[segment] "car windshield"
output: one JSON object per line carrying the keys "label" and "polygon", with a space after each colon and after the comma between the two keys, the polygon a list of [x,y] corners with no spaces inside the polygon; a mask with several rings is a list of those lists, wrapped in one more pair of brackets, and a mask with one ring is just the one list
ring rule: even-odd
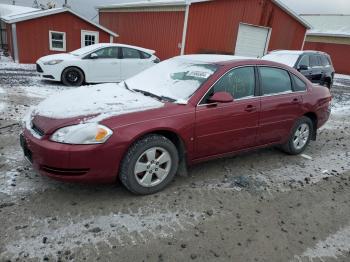
{"label": "car windshield", "polygon": [[299,57],[299,54],[295,54],[277,53],[273,53],[266,55],[261,59],[266,60],[281,63],[287,65],[291,67],[294,67]]}
{"label": "car windshield", "polygon": [[136,91],[140,91],[155,95],[159,97],[166,97],[179,103],[187,103],[188,100],[197,89],[218,69],[218,65],[212,64],[187,61],[180,58],[173,58],[160,63],[125,81],[128,87]]}
{"label": "car windshield", "polygon": [[91,46],[86,46],[79,49],[75,50],[69,53],[76,56],[81,56],[93,51],[99,48],[98,46],[94,45],[89,45]]}

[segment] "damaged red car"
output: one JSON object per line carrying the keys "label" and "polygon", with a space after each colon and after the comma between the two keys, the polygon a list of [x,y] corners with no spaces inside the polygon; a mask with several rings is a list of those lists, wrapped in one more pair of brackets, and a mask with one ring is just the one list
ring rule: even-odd
{"label": "damaged red car", "polygon": [[268,146],[279,145],[287,154],[298,154],[304,151],[310,141],[316,139],[317,129],[324,125],[330,116],[331,96],[327,87],[315,86],[296,70],[284,65],[267,61],[230,56],[212,55],[190,55],[177,57],[167,60],[119,84],[106,84],[82,87],[65,91],[45,100],[25,117],[25,127],[20,139],[25,156],[39,173],[62,181],[99,183],[112,182],[120,179],[127,189],[136,194],[150,194],[161,190],[169,184],[177,173],[186,171],[188,166],[212,159],[232,155],[244,151]]}

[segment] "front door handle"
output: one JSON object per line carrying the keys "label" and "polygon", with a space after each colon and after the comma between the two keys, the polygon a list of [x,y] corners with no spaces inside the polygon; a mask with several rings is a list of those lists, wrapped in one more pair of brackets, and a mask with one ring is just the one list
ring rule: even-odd
{"label": "front door handle", "polygon": [[248,105],[245,107],[245,111],[248,112],[253,112],[257,110],[257,107],[252,105]]}

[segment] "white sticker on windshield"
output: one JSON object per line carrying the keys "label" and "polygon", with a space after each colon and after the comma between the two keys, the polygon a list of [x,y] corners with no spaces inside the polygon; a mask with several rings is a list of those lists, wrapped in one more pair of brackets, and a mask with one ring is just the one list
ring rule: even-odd
{"label": "white sticker on windshield", "polygon": [[190,71],[187,73],[187,77],[188,76],[199,78],[205,78],[205,79],[209,77],[211,74],[207,72],[195,71]]}

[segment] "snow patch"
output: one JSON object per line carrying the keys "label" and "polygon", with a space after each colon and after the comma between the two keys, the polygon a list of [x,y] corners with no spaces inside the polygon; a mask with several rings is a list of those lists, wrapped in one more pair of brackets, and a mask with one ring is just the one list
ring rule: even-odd
{"label": "snow patch", "polygon": [[[136,213],[130,212],[130,214],[117,213],[113,213],[103,216],[96,216],[78,222],[68,221],[69,224],[53,229],[49,228],[50,224],[39,228],[44,228],[44,232],[39,232],[33,237],[23,234],[20,240],[9,243],[5,248],[6,252],[2,253],[0,258],[10,257],[14,255],[24,255],[28,258],[36,258],[46,256],[57,256],[57,251],[71,250],[88,244],[93,246],[98,250],[98,244],[102,242],[107,244],[111,248],[115,246],[135,245],[140,242],[147,243],[150,239],[169,237],[180,228],[182,230],[189,226],[194,226],[193,222],[197,221],[202,214],[195,212],[188,214],[181,212],[175,212],[169,211],[161,213],[155,209],[151,214],[145,215],[144,210],[139,209]],[[42,240],[45,237],[48,237],[46,245]],[[36,227],[35,222],[30,227]]]}
{"label": "snow patch", "polygon": [[350,226],[341,229],[334,234],[327,237],[327,239],[318,242],[313,248],[309,248],[300,256],[295,256],[296,259],[307,258],[312,262],[315,258],[315,261],[323,261],[323,258],[336,258],[346,252],[350,251]]}
{"label": "snow patch", "polygon": [[273,52],[262,57],[263,60],[271,61],[276,62],[290,66],[290,67],[294,67],[300,55],[298,52],[288,52],[282,51],[284,52]]}
{"label": "snow patch", "polygon": [[39,104],[32,113],[32,116],[36,114],[52,118],[59,119],[81,116],[98,115],[98,119],[101,120],[112,116],[162,107],[164,104],[152,98],[139,93],[134,92],[127,89],[121,84],[109,83],[111,84],[105,84],[86,86],[64,91],[50,97]]}
{"label": "snow patch", "polygon": [[[177,57],[167,60],[148,69],[127,80],[126,82],[131,89],[139,89],[160,96],[162,96],[181,101],[188,101],[190,97],[210,76],[214,74],[218,67],[211,63],[201,62],[197,62],[197,56],[192,56],[186,57]],[[212,56],[208,56],[209,59]]]}

